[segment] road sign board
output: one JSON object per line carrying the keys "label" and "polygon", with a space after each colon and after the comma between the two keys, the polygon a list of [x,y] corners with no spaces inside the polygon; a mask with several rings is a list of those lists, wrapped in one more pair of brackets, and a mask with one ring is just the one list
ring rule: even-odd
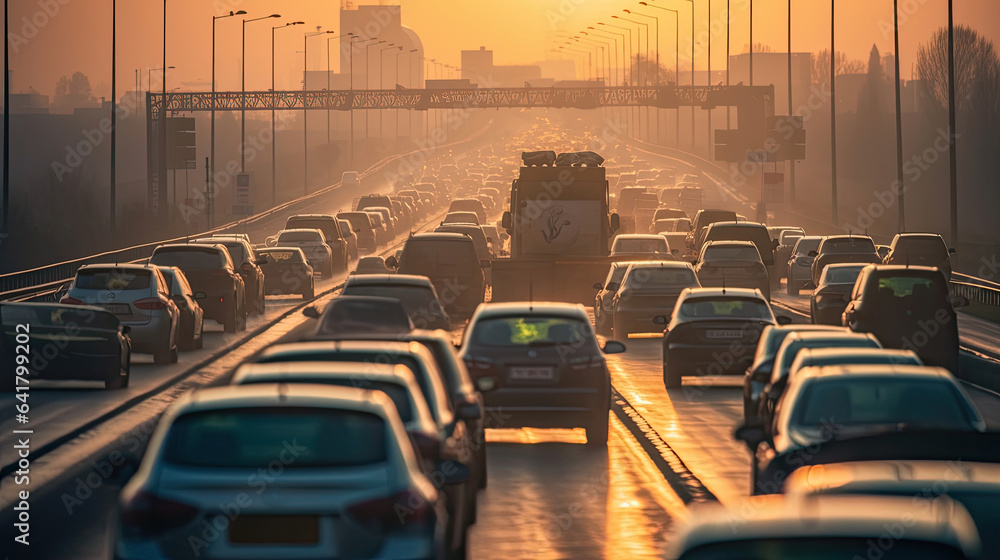
{"label": "road sign board", "polygon": [[242,204],[250,204],[250,196],[251,178],[250,173],[238,173],[236,176],[236,193],[237,203]]}
{"label": "road sign board", "polygon": [[233,215],[244,216],[250,216],[254,214],[253,206],[249,205],[233,205],[232,210]]}
{"label": "road sign board", "polygon": [[769,151],[765,150],[747,150],[747,156],[746,161],[754,163],[764,163],[770,161],[774,161],[770,157]]}

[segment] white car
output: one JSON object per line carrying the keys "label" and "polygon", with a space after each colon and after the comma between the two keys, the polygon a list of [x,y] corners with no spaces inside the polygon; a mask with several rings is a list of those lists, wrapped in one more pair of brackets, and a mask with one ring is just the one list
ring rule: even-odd
{"label": "white car", "polygon": [[317,272],[329,277],[333,274],[334,266],[332,254],[325,237],[321,230],[300,228],[298,229],[286,229],[279,232],[272,241],[269,240],[268,246],[277,247],[299,247],[306,256],[308,264]]}
{"label": "white car", "polygon": [[[115,559],[243,558],[444,558],[444,539],[447,517],[441,495],[421,469],[390,397],[379,391],[294,383],[212,388],[190,393],[170,408],[160,421],[137,473],[122,490],[114,544]],[[449,464],[439,469],[447,483],[463,483],[468,473],[464,466]]]}

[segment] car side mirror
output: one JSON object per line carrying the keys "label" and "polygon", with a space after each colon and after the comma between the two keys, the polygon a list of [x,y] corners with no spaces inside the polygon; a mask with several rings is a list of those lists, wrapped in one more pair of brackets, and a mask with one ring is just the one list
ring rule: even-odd
{"label": "car side mirror", "polygon": [[482,393],[486,393],[490,392],[494,390],[496,386],[496,382],[495,378],[488,376],[480,377],[475,380],[475,384],[478,390]]}
{"label": "car side mirror", "polygon": [[273,247],[277,246],[277,238],[275,237],[267,237],[265,241],[265,246],[269,247]]}
{"label": "car side mirror", "polygon": [[592,287],[596,290],[601,290],[605,287],[599,282],[595,282]]}
{"label": "car side mirror", "polygon": [[667,317],[662,315],[658,315],[653,318],[652,321],[653,324],[662,325],[667,325],[668,323]]}
{"label": "car side mirror", "polygon": [[790,317],[781,315],[783,316],[778,316],[776,317],[776,321],[778,325],[788,325],[792,323],[792,319]]}
{"label": "car side mirror", "polygon": [[477,420],[483,417],[483,412],[482,408],[479,404],[474,402],[475,403],[465,403],[458,406],[456,412],[459,419],[466,420]]}
{"label": "car side mirror", "polygon": [[610,217],[610,227],[612,232],[616,232],[621,228],[620,217],[617,213],[612,213]]}
{"label": "car side mirror", "polygon": [[813,257],[814,257],[818,256],[818,252],[814,250],[810,250],[812,251],[809,251],[808,256]]}
{"label": "car side mirror", "polygon": [[207,294],[204,292],[202,292],[198,291],[200,292],[195,292],[192,297],[196,300],[202,300],[207,299]]}
{"label": "car side mirror", "polygon": [[605,343],[602,349],[604,354],[615,354],[622,353],[626,352],[627,348],[625,344],[619,341],[614,340],[610,340]]}
{"label": "car side mirror", "polygon": [[768,439],[766,426],[763,422],[757,421],[751,421],[738,424],[734,431],[734,438],[745,443],[752,453],[755,453],[759,445]]}
{"label": "car side mirror", "polygon": [[314,319],[318,319],[321,315],[319,311],[315,306],[311,305],[303,309],[302,314],[307,317]]}
{"label": "car side mirror", "polygon": [[390,256],[385,259],[385,265],[389,268],[394,269],[398,268],[399,263],[397,258],[394,256]]}
{"label": "car side mirror", "polygon": [[512,215],[510,211],[505,211],[502,216],[501,223],[501,227],[509,231],[512,227]]}
{"label": "car side mirror", "polygon": [[460,462],[449,460],[438,460],[435,465],[435,476],[439,473],[442,475],[444,485],[451,486],[463,484],[468,480],[470,472],[468,466]]}

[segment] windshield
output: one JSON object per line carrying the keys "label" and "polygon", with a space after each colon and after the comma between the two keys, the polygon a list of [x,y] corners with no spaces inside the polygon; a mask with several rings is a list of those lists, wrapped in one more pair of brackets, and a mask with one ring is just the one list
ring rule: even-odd
{"label": "windshield", "polygon": [[204,250],[195,248],[180,247],[176,248],[157,249],[150,260],[150,264],[161,266],[175,266],[183,270],[209,270],[225,268],[228,264],[225,255],[213,249]]}
{"label": "windshield", "polygon": [[793,424],[800,427],[814,428],[832,424],[843,426],[902,424],[940,429],[970,430],[972,426],[968,406],[951,384],[943,381],[914,379],[910,377],[893,377],[887,376],[856,379],[834,377],[812,381],[795,401]]}
{"label": "windshield", "polygon": [[947,298],[948,289],[945,280],[942,276],[935,278],[920,276],[901,275],[878,278],[878,298],[883,299],[891,299],[901,304],[910,303],[916,304],[920,303],[927,304],[927,298],[933,297],[936,299]]}
{"label": "windshield", "polygon": [[653,289],[695,287],[700,285],[692,269],[685,267],[649,267],[632,268],[626,279],[626,287],[634,289]]}
{"label": "windshield", "polygon": [[948,257],[948,250],[942,238],[934,236],[932,237],[901,237],[897,242],[894,251],[902,254],[925,255],[939,257],[943,259]]}
{"label": "windshield", "polygon": [[383,419],[373,414],[349,410],[297,407],[258,407],[188,413],[176,419],[166,438],[164,460],[172,464],[197,467],[256,469],[267,466],[293,445],[297,452],[295,459],[284,464],[285,468],[353,467],[385,462],[387,458],[386,426]]}
{"label": "windshield", "polygon": [[74,289],[89,290],[112,290],[116,291],[149,290],[153,272],[147,270],[119,269],[88,269],[78,271],[74,284]]}
{"label": "windshield", "polygon": [[774,318],[766,302],[758,299],[730,297],[720,297],[718,298],[687,298],[681,305],[679,313],[688,318],[710,319],[715,318],[736,318],[752,320],[762,320],[769,321]]}
{"label": "windshield", "polygon": [[582,344],[593,339],[588,325],[574,318],[533,316],[531,317],[510,317],[486,319],[477,322],[471,337],[472,344],[476,345],[497,347],[510,346],[553,346],[563,344]]}
{"label": "windshield", "polygon": [[343,295],[360,296],[371,296],[384,297],[399,300],[407,311],[412,314],[422,309],[430,312],[436,299],[432,290],[429,286],[422,286],[391,284],[381,284],[377,285],[367,284],[348,284],[343,290]]}

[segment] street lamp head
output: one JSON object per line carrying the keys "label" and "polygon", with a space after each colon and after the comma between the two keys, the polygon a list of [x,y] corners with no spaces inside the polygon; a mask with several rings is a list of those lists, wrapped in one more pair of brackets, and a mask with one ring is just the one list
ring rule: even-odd
{"label": "street lamp head", "polygon": [[639,4],[640,5],[645,6],[649,6],[649,4],[648,3],[644,1],[640,1]]}
{"label": "street lamp head", "polygon": [[285,25],[302,25],[306,23],[303,21],[295,21]]}
{"label": "street lamp head", "polygon": [[626,13],[631,14],[631,11],[627,9],[623,9],[623,12]]}
{"label": "street lamp head", "polygon": [[245,15],[248,13],[244,10],[240,10],[235,12],[231,11],[230,12],[230,16],[241,15]]}
{"label": "street lamp head", "polygon": [[283,17],[279,14],[272,14],[267,17],[271,18],[278,18]]}
{"label": "street lamp head", "polygon": [[620,19],[619,16],[615,15],[612,15],[611,18],[616,19]]}

